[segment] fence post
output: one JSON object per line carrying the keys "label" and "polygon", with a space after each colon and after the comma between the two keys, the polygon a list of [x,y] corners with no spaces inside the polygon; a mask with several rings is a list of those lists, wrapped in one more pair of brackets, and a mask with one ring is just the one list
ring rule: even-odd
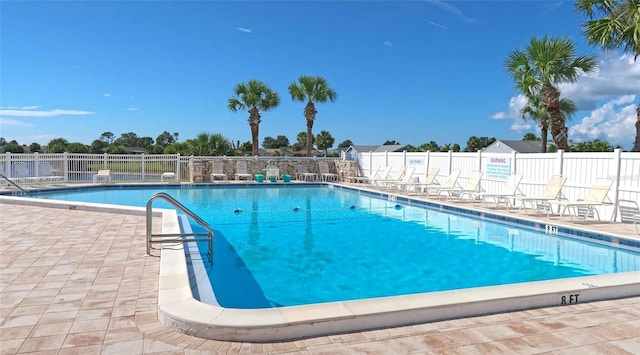
{"label": "fence post", "polygon": [[511,161],[510,174],[515,174],[517,171],[517,153],[515,150],[511,152]]}
{"label": "fence post", "polygon": [[447,175],[450,175],[452,170],[453,152],[454,151],[450,150],[448,152],[449,161],[448,162],[448,168]]}
{"label": "fence post", "polygon": [[430,155],[431,151],[429,149],[426,153],[426,162],[425,179],[426,179],[427,175],[428,177],[430,166]]}
{"label": "fence post", "polygon": [[65,181],[68,181],[69,179],[69,175],[68,158],[68,154],[69,153],[65,152],[63,154],[63,173],[65,177]]}
{"label": "fence post", "polygon": [[564,176],[563,169],[563,158],[564,150],[560,149],[559,149],[557,153],[558,153],[557,164],[557,175],[559,175]]}
{"label": "fence post", "polygon": [[374,177],[372,176],[371,175],[373,170],[372,163],[373,165],[373,160],[372,153],[370,150],[368,154],[369,158],[369,175],[372,179]]}
{"label": "fence post", "polygon": [[478,150],[477,153],[477,157],[478,171],[482,171],[482,150]]}
{"label": "fence post", "polygon": [[145,164],[145,153],[141,154],[141,167],[142,181],[144,182],[146,180],[145,177],[145,171],[146,173]]}
{"label": "fence post", "polygon": [[385,156],[385,167],[387,167],[389,165],[388,160],[388,151],[386,151],[384,152]]}
{"label": "fence post", "polygon": [[615,176],[613,185],[614,187],[614,207],[612,216],[610,220],[612,221],[616,221],[617,217],[618,204],[621,169],[621,149],[618,148],[614,150],[613,154],[615,169]]}
{"label": "fence post", "polygon": [[7,178],[12,178],[13,176],[11,175],[12,171],[11,166],[11,152],[7,152],[5,153],[6,157],[5,176],[9,177]]}
{"label": "fence post", "polygon": [[181,164],[180,153],[177,153],[176,156],[176,178],[179,183],[181,180]]}
{"label": "fence post", "polygon": [[108,164],[108,160],[107,153],[103,153],[103,169],[109,169]]}
{"label": "fence post", "polygon": [[403,150],[403,164],[406,168],[407,164],[407,151],[405,150]]}
{"label": "fence post", "polygon": [[39,169],[39,154],[38,152],[34,152],[34,175],[35,177],[39,177],[40,176]]}

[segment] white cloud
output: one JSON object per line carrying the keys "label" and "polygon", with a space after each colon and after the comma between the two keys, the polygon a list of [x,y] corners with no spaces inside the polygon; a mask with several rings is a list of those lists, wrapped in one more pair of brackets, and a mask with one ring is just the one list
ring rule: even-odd
{"label": "white cloud", "polygon": [[427,0],[426,2],[443,10],[468,23],[475,22],[475,19],[467,17],[462,10],[455,6],[449,3],[439,0]]}
{"label": "white cloud", "polygon": [[389,47],[393,46],[393,43],[391,41],[387,40],[385,40],[383,44],[385,45],[383,46],[387,46]]}
{"label": "white cloud", "polygon": [[427,20],[428,22],[429,23],[434,26],[444,29],[449,29],[449,28],[445,26],[429,20]]}
{"label": "white cloud", "polygon": [[580,119],[578,123],[570,127],[569,135],[572,141],[580,142],[589,141],[596,139],[605,140],[613,145],[620,145],[624,147],[629,147],[633,142],[635,138],[635,123],[637,119],[636,108],[637,95],[627,95],[611,100],[600,107],[594,110],[587,116]]}
{"label": "white cloud", "polygon": [[237,30],[244,33],[251,33],[252,31],[252,29],[241,27],[237,27]]}
{"label": "white cloud", "polygon": [[104,93],[103,96],[105,97],[109,97],[112,95],[109,93]]}
{"label": "white cloud", "polygon": [[18,120],[5,118],[0,117],[0,125],[4,126],[5,127],[32,127],[35,125]]}
{"label": "white cloud", "polygon": [[[631,55],[605,55],[599,64],[599,68],[595,73],[588,75],[582,75],[575,83],[559,85],[563,96],[571,99],[577,104],[578,112],[567,124],[570,130],[570,140],[579,141],[598,139],[605,140],[614,145],[619,144],[624,147],[628,147],[635,137],[635,125],[636,115],[635,108],[638,103],[640,88],[640,61],[634,62]],[[527,102],[521,94],[510,98],[508,106],[506,110],[490,115],[491,119],[509,119],[513,120],[511,128],[514,132],[521,132],[528,127],[538,129],[533,126],[534,122],[523,122],[520,111]]]}
{"label": "white cloud", "polygon": [[85,115],[92,114],[95,112],[76,110],[62,110],[58,109],[50,110],[32,110],[10,109],[0,109],[0,116],[19,117],[50,117],[64,115]]}
{"label": "white cloud", "polygon": [[128,108],[125,110],[130,111],[139,111],[139,108]]}

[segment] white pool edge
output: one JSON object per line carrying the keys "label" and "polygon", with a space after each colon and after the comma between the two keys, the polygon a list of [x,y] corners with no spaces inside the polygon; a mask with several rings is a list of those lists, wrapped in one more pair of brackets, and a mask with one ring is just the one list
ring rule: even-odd
{"label": "white pool edge", "polygon": [[[158,319],[167,327],[182,333],[204,338],[227,341],[260,342],[280,341],[431,322],[443,320],[552,306],[558,306],[629,297],[640,296],[640,271],[507,285],[347,301],[264,309],[229,309],[200,302],[193,297],[189,281],[186,257],[182,245],[161,249],[158,301]],[[88,203],[1,196],[0,202],[15,204],[100,212],[144,215],[144,208]],[[162,216],[162,233],[180,233],[180,228],[177,213],[172,210],[154,209],[154,216]]]}

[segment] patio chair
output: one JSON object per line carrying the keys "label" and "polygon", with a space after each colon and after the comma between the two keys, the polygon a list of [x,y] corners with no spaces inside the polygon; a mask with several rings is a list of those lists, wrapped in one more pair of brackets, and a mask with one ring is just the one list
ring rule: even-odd
{"label": "patio chair", "polygon": [[382,188],[386,188],[387,187],[391,184],[402,181],[403,176],[404,176],[407,169],[406,166],[402,166],[402,167],[397,173],[395,178],[388,177],[384,179],[379,179],[375,181],[375,185]]}
{"label": "patio chair", "polygon": [[353,176],[348,176],[344,177],[344,180],[351,181],[357,183],[369,183],[372,179],[376,178],[380,170],[380,166],[376,166],[372,171],[370,175],[371,176],[357,176],[359,175]]}
{"label": "patio chair", "polygon": [[98,170],[98,172],[97,173],[93,175],[93,182],[95,185],[98,181],[102,181],[107,183],[111,183],[111,173],[109,169],[101,169],[103,170]]}
{"label": "patio chair", "polygon": [[220,161],[213,161],[212,164],[212,173],[210,174],[210,178],[211,182],[215,182],[216,178],[221,178],[222,181],[227,181],[228,179],[227,175],[224,172],[224,162]]}
{"label": "patio chair", "polygon": [[320,161],[318,164],[321,180],[326,182],[329,181],[337,181],[338,179],[338,174],[332,173],[330,172],[328,164],[326,161]]}
{"label": "patio chair", "polygon": [[480,185],[483,174],[483,172],[477,170],[473,171],[466,184],[460,188],[443,188],[438,191],[438,196],[442,195],[443,193],[447,193],[446,199],[456,198],[461,201],[464,196],[468,196],[471,201],[473,201],[473,193],[475,193],[482,189]]}
{"label": "patio chair", "polygon": [[519,196],[514,199],[521,201],[518,211],[524,209],[527,214],[529,209],[533,209],[538,212],[543,211],[549,216],[552,211],[551,201],[559,200],[563,198],[562,189],[568,177],[557,175],[551,177],[541,195],[537,196]]}
{"label": "patio chair", "polygon": [[385,184],[385,187],[391,189],[396,189],[400,190],[400,189],[404,188],[405,184],[411,183],[414,174],[415,168],[416,167],[411,166],[407,168],[406,168],[402,177],[399,181],[390,181]]}
{"label": "patio chair", "polygon": [[300,164],[301,165],[297,165],[297,180],[304,181],[317,181],[318,179],[318,174],[309,172],[307,166]]}
{"label": "patio chair", "polygon": [[621,222],[626,223],[633,223],[637,232],[640,236],[640,208],[637,202],[632,200],[618,200],[618,207],[620,214]]}
{"label": "patio chair", "polygon": [[55,175],[52,168],[51,163],[47,162],[41,162],[39,168],[39,175],[37,178],[38,182],[49,183],[54,183],[58,182],[59,183],[64,182],[64,176]]}
{"label": "patio chair", "polygon": [[[611,179],[598,179],[591,187],[583,199],[574,201],[569,201],[567,200],[554,202],[559,205],[559,218],[563,216],[565,212],[568,212],[572,221],[574,216],[586,220],[589,216],[593,217],[597,216],[599,222],[600,220],[599,212],[596,207],[612,203],[608,197],[608,193],[613,182]],[[575,212],[572,215],[571,211]]]}
{"label": "patio chair", "polygon": [[244,179],[248,181],[252,180],[252,174],[248,173],[247,162],[243,160],[239,160],[236,164],[236,173],[234,174],[236,182],[237,181]]}
{"label": "patio chair", "polygon": [[472,199],[474,203],[479,205],[487,202],[487,199],[492,200],[496,203],[496,208],[503,202],[507,207],[511,206],[511,201],[514,197],[523,195],[519,188],[520,183],[523,177],[523,173],[514,173],[509,176],[506,181],[504,188],[501,192],[494,193],[484,192],[477,192],[472,194]]}
{"label": "patio chair", "polygon": [[442,184],[437,183],[429,185],[422,186],[422,192],[430,195],[434,195],[439,196],[440,190],[445,189],[452,189],[457,187],[458,185],[457,181],[461,172],[458,168],[454,170],[452,170],[446,181]]}
{"label": "patio chair", "polygon": [[410,192],[416,192],[421,186],[438,185],[437,181],[436,179],[439,173],[440,169],[438,168],[432,168],[424,179],[426,180],[422,182],[418,181],[410,181],[406,183],[399,183],[398,186],[406,191],[410,194]]}
{"label": "patio chair", "polygon": [[262,170],[265,172],[265,177],[266,181],[277,182],[280,178],[279,173],[280,169],[277,167],[268,167]]}
{"label": "patio chair", "polygon": [[372,176],[370,180],[369,181],[370,184],[374,186],[377,185],[378,181],[389,180],[392,167],[393,166],[386,166],[386,168],[380,173],[376,175],[378,176]]}

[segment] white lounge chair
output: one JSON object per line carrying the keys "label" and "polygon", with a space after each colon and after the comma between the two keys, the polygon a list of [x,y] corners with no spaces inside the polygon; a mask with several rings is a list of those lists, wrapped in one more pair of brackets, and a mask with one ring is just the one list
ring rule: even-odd
{"label": "white lounge chair", "polygon": [[224,173],[224,162],[217,160],[212,162],[212,172],[210,175],[210,181],[212,182],[216,181],[216,178],[220,178],[223,182],[228,180],[227,174]]}
{"label": "white lounge chair", "polygon": [[111,173],[109,169],[101,169],[103,170],[98,170],[97,174],[93,174],[93,183],[95,184],[100,181],[106,182],[107,183],[111,183]]}
{"label": "white lounge chair", "polygon": [[450,174],[446,180],[443,184],[436,183],[431,185],[422,186],[422,191],[429,195],[433,195],[438,196],[442,189],[452,189],[457,187],[458,185],[457,181],[461,172],[459,169],[453,169]]}
{"label": "white lounge chair", "polygon": [[596,207],[601,205],[612,204],[611,200],[608,197],[608,193],[613,182],[611,179],[597,179],[591,187],[583,199],[572,201],[566,201],[568,200],[553,202],[559,205],[559,218],[563,216],[565,212],[568,212],[571,219],[573,220],[573,217],[581,218],[585,220],[589,217],[597,217],[600,222],[600,217]]}
{"label": "white lounge chair", "polygon": [[372,176],[370,180],[369,181],[370,184],[374,186],[378,184],[376,182],[386,180],[390,178],[390,174],[391,172],[392,166],[386,166],[386,168],[375,176]]}
{"label": "white lounge chair", "polygon": [[539,213],[539,212],[544,211],[549,216],[552,212],[552,207],[551,202],[555,200],[559,200],[563,198],[562,189],[568,177],[557,175],[550,179],[541,195],[537,196],[519,196],[514,199],[521,201],[519,210],[524,209],[527,214],[529,209],[532,209]]}
{"label": "white lounge chair", "polygon": [[41,162],[39,166],[39,171],[38,182],[49,183],[59,183],[64,182],[64,176],[55,175],[52,168],[51,163],[47,162]]}
{"label": "white lounge chair", "polygon": [[496,204],[497,208],[501,203],[505,203],[507,207],[511,206],[511,199],[517,196],[521,196],[523,195],[519,188],[520,183],[523,177],[523,173],[514,173],[509,176],[506,181],[504,188],[501,192],[494,193],[486,192],[477,192],[472,195],[472,199],[476,204],[480,204],[485,203],[489,200],[493,200]]}
{"label": "white lounge chair", "polygon": [[420,187],[427,186],[438,185],[437,180],[436,180],[440,170],[439,168],[432,168],[426,176],[424,181],[411,181],[404,183],[404,182],[399,184],[399,187],[403,188],[407,193],[416,192]]}
{"label": "white lounge chair", "polygon": [[280,178],[279,173],[280,169],[276,167],[268,167],[262,170],[265,172],[265,180],[268,181],[272,181],[274,182],[279,180]]}
{"label": "white lounge chair", "polygon": [[234,174],[235,178],[236,181],[243,180],[243,179],[249,181],[251,180],[253,176],[249,173],[248,174],[247,162],[242,160],[238,160],[236,164],[236,173]]}
{"label": "white lounge chair", "polygon": [[355,175],[357,176],[347,176],[343,178],[344,180],[351,181],[357,183],[370,183],[372,179],[373,179],[377,178],[380,170],[380,166],[376,166],[372,171],[370,175],[368,176],[361,176]]}
{"label": "white lounge chair", "polygon": [[456,198],[461,201],[464,196],[468,196],[471,201],[473,200],[473,194],[482,189],[480,185],[483,174],[483,172],[477,170],[473,171],[466,184],[460,188],[444,188],[439,190],[438,195],[447,194],[446,199]]}
{"label": "white lounge chair", "polygon": [[318,164],[321,180],[326,182],[329,181],[337,181],[338,179],[338,174],[332,173],[330,172],[328,164],[326,161],[320,161]]}
{"label": "white lounge chair", "polygon": [[415,168],[416,167],[411,166],[406,168],[400,180],[401,181],[390,181],[385,184],[385,188],[392,189],[396,189],[400,190],[404,188],[406,184],[411,183],[414,174]]}
{"label": "white lounge chair", "polygon": [[407,169],[406,166],[402,166],[400,170],[395,174],[395,177],[388,177],[384,179],[380,179],[375,181],[375,185],[382,188],[386,188],[390,186],[389,185],[394,183],[401,182],[404,175]]}
{"label": "white lounge chair", "polygon": [[297,165],[297,180],[304,181],[317,181],[318,179],[318,174],[309,172],[307,166],[300,164],[301,165]]}
{"label": "white lounge chair", "polygon": [[640,236],[640,208],[637,202],[632,200],[618,200],[618,207],[620,215],[621,222],[626,223],[633,223],[637,232]]}

